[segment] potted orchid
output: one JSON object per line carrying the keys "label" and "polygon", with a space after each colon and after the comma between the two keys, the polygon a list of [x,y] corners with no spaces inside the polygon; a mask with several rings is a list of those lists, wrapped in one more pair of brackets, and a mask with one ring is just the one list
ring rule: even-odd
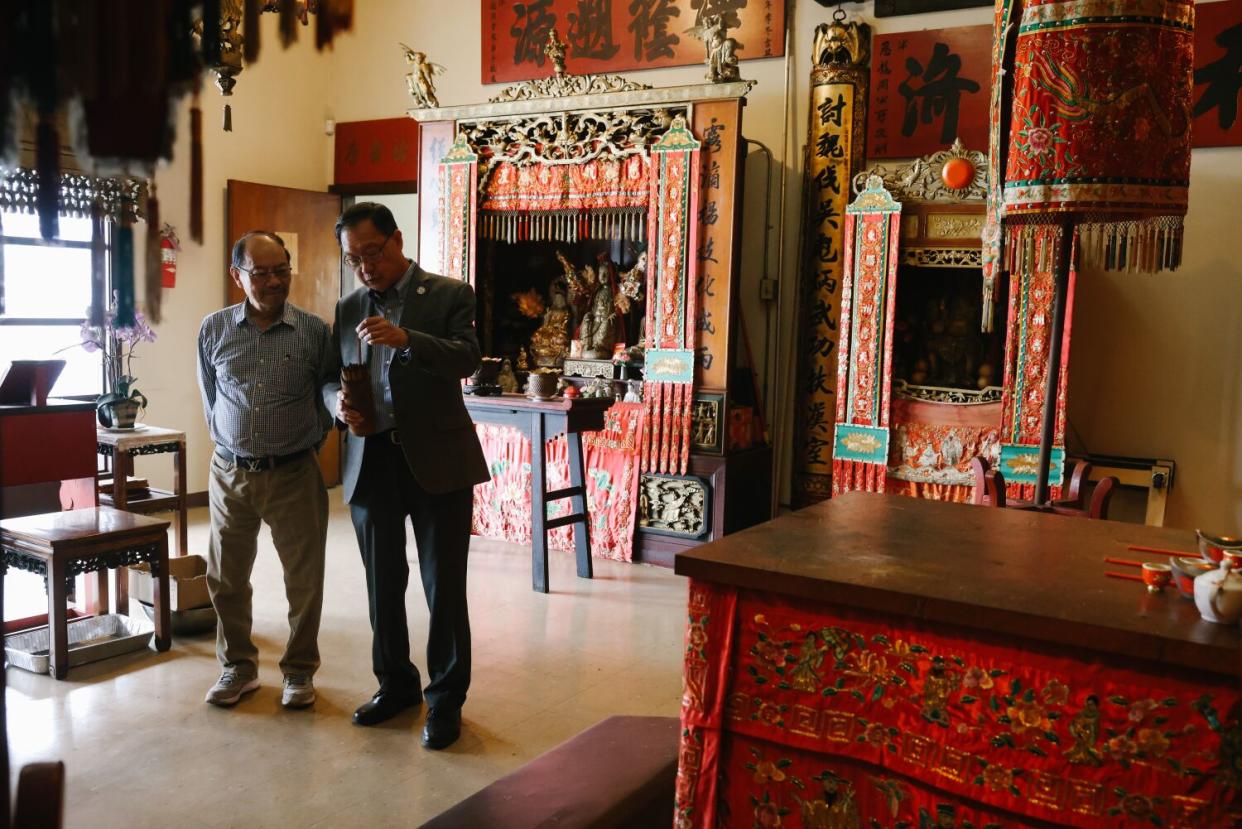
{"label": "potted orchid", "polygon": [[96,405],[98,421],[105,427],[126,429],[134,427],[139,411],[147,406],[147,399],[133,386],[137,379],[133,374],[132,363],[136,346],[141,342],[153,342],[157,336],[141,312],[135,311],[133,325],[116,326],[116,310],[114,305],[106,312],[102,325],[93,325],[87,320],[80,328],[81,347],[90,353],[102,352],[107,376],[106,393],[99,398]]}

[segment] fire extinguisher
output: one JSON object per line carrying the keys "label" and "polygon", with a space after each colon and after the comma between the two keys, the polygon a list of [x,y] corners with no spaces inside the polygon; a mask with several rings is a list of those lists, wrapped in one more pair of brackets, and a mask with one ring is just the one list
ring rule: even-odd
{"label": "fire extinguisher", "polygon": [[165,222],[160,231],[161,239],[160,243],[161,265],[161,286],[167,288],[175,287],[178,254],[180,250],[179,240],[173,227]]}

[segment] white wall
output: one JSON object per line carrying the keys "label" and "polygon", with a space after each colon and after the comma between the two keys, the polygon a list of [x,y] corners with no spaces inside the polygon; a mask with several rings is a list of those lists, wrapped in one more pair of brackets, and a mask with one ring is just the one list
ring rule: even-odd
{"label": "white wall", "polygon": [[[1179,465],[1169,507],[1170,526],[1242,529],[1242,385],[1239,381],[1241,272],[1230,240],[1242,200],[1242,149],[1198,150],[1194,158],[1185,265],[1175,276],[1081,275],[1072,352],[1069,413],[1072,425],[1091,451],[1172,458]],[[264,52],[259,63],[242,73],[234,97],[234,134],[218,133],[212,112],[221,100],[213,90],[204,96],[207,125],[207,242],[201,250],[187,243],[178,287],[167,295],[168,320],[161,328],[160,367],[145,365],[142,387],[154,399],[148,421],[187,428],[196,462],[191,467],[191,491],[205,488],[205,461],[209,449],[193,379],[194,336],[201,316],[222,304],[224,275],[221,197],[226,177],[322,190],[331,178],[331,139],[323,136],[323,119],[346,121],[399,116],[409,107],[399,40],[423,51],[449,71],[438,79],[438,99],[446,105],[482,102],[499,89],[480,83],[480,4],[425,0],[370,0],[356,4],[354,31],[337,39],[334,50],[317,56],[307,38],[286,53],[277,48],[273,15],[265,15]],[[762,160],[749,160],[742,290],[744,315],[756,360],[762,360],[765,317],[782,335],[770,351],[769,403],[787,415],[775,429],[786,480],[789,471],[790,401],[797,272],[796,253],[801,175],[797,165],[806,128],[810,45],[814,28],[832,13],[810,0],[794,0],[790,13],[790,46],[788,58],[742,62],[742,76],[759,81],[744,113],[744,133],[772,148],[786,180],[784,219],[772,234],[768,267],[781,280],[780,313],[768,316],[757,292],[762,269]],[[870,2],[846,10],[871,21],[877,33],[991,23],[990,8],[872,20]],[[185,226],[184,188],[189,152],[183,117],[174,165],[158,176],[164,213],[182,230]],[[627,73],[635,80],[658,86],[699,82],[702,66]],[[782,219],[774,192],[772,222]],[[784,90],[788,70],[790,99],[788,118]],[[780,239],[786,251],[779,270]]]}

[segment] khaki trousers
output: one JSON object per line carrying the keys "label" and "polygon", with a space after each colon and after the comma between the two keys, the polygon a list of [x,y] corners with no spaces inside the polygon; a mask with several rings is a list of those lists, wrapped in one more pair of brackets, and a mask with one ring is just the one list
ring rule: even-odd
{"label": "khaki trousers", "polygon": [[314,452],[304,458],[263,471],[247,471],[213,453],[209,484],[210,530],[207,581],[212,602],[218,617],[216,651],[222,667],[235,669],[240,676],[256,678],[258,651],[251,639],[253,590],[250,581],[257,550],[257,539],[261,522],[269,526],[275,548],[283,568],[290,634],[280,665],[283,674],[313,675],[320,663],[317,639],[321,616],[327,524],[327,493]]}

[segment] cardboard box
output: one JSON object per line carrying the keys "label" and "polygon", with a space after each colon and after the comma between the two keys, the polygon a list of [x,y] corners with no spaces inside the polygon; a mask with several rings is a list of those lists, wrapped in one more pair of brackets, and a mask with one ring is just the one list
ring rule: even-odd
{"label": "cardboard box", "polygon": [[[206,579],[206,559],[198,555],[169,557],[170,607],[172,611],[182,611],[211,605]],[[154,585],[149,565],[142,563],[129,568],[129,588],[131,596],[147,604],[154,604]]]}

